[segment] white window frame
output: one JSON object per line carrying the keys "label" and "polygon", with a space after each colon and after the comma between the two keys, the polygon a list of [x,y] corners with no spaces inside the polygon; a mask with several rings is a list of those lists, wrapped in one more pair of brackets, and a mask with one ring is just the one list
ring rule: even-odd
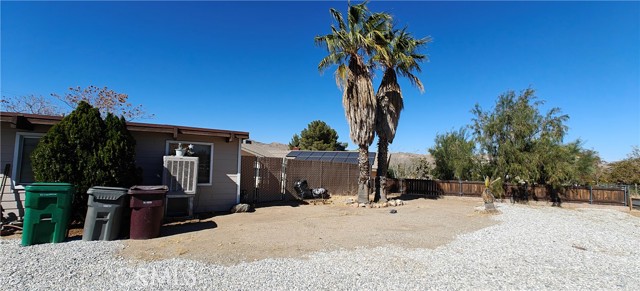
{"label": "white window frame", "polygon": [[21,167],[22,160],[21,160],[23,145],[23,140],[26,138],[36,138],[41,139],[46,133],[21,132],[17,132],[16,134],[14,148],[12,167],[12,174],[11,185],[13,189],[19,189],[17,190],[23,189],[23,185],[27,184],[19,184],[18,179],[19,167]]}
{"label": "white window frame", "polygon": [[174,144],[181,143],[185,146],[190,145],[188,144],[210,146],[210,150],[211,152],[210,156],[209,175],[209,183],[197,183],[197,186],[212,186],[213,184],[213,169],[214,147],[214,143],[200,142],[186,141],[170,140],[166,140],[165,151],[165,155],[173,155],[169,152],[170,150],[170,144]]}

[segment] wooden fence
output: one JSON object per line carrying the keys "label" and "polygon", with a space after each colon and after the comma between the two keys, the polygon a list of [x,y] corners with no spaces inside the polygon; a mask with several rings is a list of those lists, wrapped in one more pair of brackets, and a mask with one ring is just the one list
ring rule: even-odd
{"label": "wooden fence", "polygon": [[316,161],[305,161],[279,158],[247,157],[242,157],[241,174],[241,200],[246,203],[255,203],[288,200],[294,199],[293,193],[295,193],[294,182],[301,180],[306,180],[310,188],[326,188],[331,195],[353,195],[357,192],[358,166],[353,164]]}
{"label": "wooden fence", "polygon": [[[504,184],[504,198],[520,200],[534,200],[549,201],[553,195],[557,194],[561,201],[568,202],[583,202],[595,204],[627,205],[628,199],[628,193],[626,187],[622,186],[613,188],[609,187],[572,186],[559,190],[555,190],[545,185],[528,185]],[[419,194],[429,196],[439,196],[443,195],[454,196],[461,196],[480,197],[484,187],[484,182],[468,181],[453,181],[410,179],[400,179],[395,182],[398,186],[397,191],[402,194]]]}
{"label": "wooden fence", "polygon": [[[246,203],[253,203],[279,201],[294,199],[292,194],[295,193],[294,182],[305,179],[311,189],[321,187],[327,189],[331,195],[355,195],[357,191],[358,167],[353,164],[312,161],[305,161],[277,158],[267,158],[243,157],[241,171],[241,200]],[[553,195],[557,195],[564,202],[583,202],[595,204],[628,205],[628,193],[625,187],[610,188],[600,187],[568,187],[559,191],[545,185],[528,185],[504,184],[504,199],[523,200],[550,201]],[[484,182],[470,181],[454,181],[411,179],[391,179],[388,184],[395,185],[389,191],[404,194],[416,194],[428,196],[456,196],[479,197],[484,189]]]}

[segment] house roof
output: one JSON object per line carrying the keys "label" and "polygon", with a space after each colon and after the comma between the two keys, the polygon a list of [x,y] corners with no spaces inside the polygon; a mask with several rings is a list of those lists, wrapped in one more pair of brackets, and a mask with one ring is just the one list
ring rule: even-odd
{"label": "house roof", "polygon": [[[127,122],[127,127],[130,131],[139,132],[155,132],[172,134],[174,138],[178,138],[178,134],[192,135],[213,136],[227,138],[228,142],[237,139],[249,139],[249,133],[247,132],[212,129],[180,126],[174,125],[156,124],[131,122]],[[63,116],[53,116],[33,114],[28,114],[12,112],[0,112],[0,121],[9,123],[15,128],[28,130],[32,129],[34,125],[54,125],[62,120]]]}
{"label": "house roof", "polygon": [[270,157],[283,158],[287,156],[290,151],[286,148],[279,146],[280,144],[275,145],[274,143],[270,144],[266,144],[253,141],[250,143],[242,143],[242,151],[254,156],[261,157]]}
{"label": "house roof", "polygon": [[[354,164],[358,164],[358,159],[359,153],[356,151],[303,151],[295,150],[297,151],[292,151],[285,157],[300,160],[323,161],[332,162],[337,162]],[[369,152],[369,163],[373,166],[375,161],[376,153],[374,152]]]}

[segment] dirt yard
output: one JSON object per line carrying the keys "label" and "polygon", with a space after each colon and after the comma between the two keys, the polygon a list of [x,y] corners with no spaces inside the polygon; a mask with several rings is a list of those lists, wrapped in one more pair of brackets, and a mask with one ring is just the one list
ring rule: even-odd
{"label": "dirt yard", "polygon": [[[302,257],[313,252],[391,245],[412,248],[434,248],[452,241],[456,235],[473,231],[497,223],[488,216],[475,212],[475,206],[482,206],[482,200],[474,198],[445,197],[437,200],[423,199],[405,200],[406,205],[383,208],[354,208],[344,204],[346,197],[332,198],[332,204],[320,205],[289,205],[258,207],[255,212],[220,215],[205,219],[164,225],[162,238],[141,241],[125,240],[126,247],[122,252],[123,256],[136,259],[151,260],[174,258],[183,258],[225,265],[276,257]],[[397,210],[395,214],[390,213],[391,208]]]}
{"label": "dirt yard", "polygon": [[[408,248],[434,248],[449,243],[459,234],[470,232],[495,224],[489,215],[477,213],[475,208],[483,205],[480,198],[443,197],[437,200],[419,198],[411,199],[404,197],[405,205],[385,208],[354,208],[344,203],[347,198],[338,196],[331,199],[327,205],[274,205],[258,207],[255,212],[218,215],[212,217],[168,224],[163,226],[161,238],[149,240],[122,240],[126,247],[121,253],[124,257],[146,260],[183,258],[225,265],[229,265],[269,258],[302,257],[314,252],[393,245]],[[628,207],[565,203],[563,209],[588,208],[611,208],[640,218],[640,211],[635,210],[630,212]],[[81,239],[83,229],[70,229],[69,236],[73,239]],[[529,202],[531,207],[551,207],[546,202]],[[21,234],[15,234],[1,239],[19,239]],[[389,211],[393,209],[398,210],[394,215]]]}

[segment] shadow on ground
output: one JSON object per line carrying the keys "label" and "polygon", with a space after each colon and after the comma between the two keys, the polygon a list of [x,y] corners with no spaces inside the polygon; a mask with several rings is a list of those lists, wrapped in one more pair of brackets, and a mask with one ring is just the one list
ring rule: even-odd
{"label": "shadow on ground", "polygon": [[306,205],[310,204],[306,201],[294,200],[290,200],[288,201],[280,201],[266,202],[256,203],[252,205],[252,208],[261,208],[279,206],[283,206],[298,207],[301,205]]}
{"label": "shadow on ground", "polygon": [[191,232],[195,232],[209,229],[213,229],[217,227],[217,224],[213,221],[191,221],[175,223],[170,224],[166,224],[162,226],[160,236],[164,237]]}
{"label": "shadow on ground", "polygon": [[390,196],[390,198],[395,199],[399,199],[405,201],[415,200],[420,199],[424,199],[437,200],[442,198],[443,197],[439,195],[421,194],[401,194],[399,195],[394,195]]}

